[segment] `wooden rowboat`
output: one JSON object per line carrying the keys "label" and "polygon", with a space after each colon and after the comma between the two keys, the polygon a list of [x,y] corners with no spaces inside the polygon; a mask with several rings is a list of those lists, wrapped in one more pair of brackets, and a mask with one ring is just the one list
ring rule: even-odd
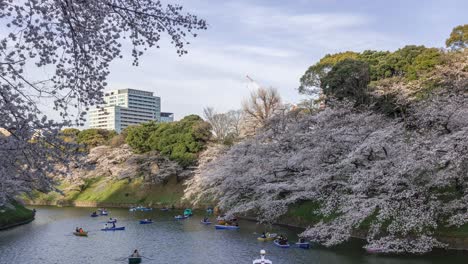
{"label": "wooden rowboat", "polygon": [[76,236],[82,236],[87,237],[88,236],[88,232],[74,232],[72,233]]}

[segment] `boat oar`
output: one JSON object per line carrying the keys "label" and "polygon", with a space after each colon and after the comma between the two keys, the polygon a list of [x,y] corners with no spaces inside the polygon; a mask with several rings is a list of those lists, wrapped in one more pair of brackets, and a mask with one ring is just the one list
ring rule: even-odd
{"label": "boat oar", "polygon": [[125,257],[114,259],[114,261],[124,261],[131,257],[131,255],[127,257]]}
{"label": "boat oar", "polygon": [[150,260],[156,260],[154,259],[143,256],[140,257]]}

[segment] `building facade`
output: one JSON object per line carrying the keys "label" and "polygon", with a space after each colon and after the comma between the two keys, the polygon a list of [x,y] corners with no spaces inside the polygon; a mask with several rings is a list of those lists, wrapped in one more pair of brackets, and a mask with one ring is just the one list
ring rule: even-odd
{"label": "building facade", "polygon": [[161,115],[160,122],[173,122],[174,120],[174,113],[165,112],[161,112]]}
{"label": "building facade", "polygon": [[105,92],[104,98],[105,104],[98,108],[90,110],[89,115],[89,128],[97,128],[111,130],[115,130],[118,134],[124,129],[129,126],[151,121],[161,121],[161,101],[160,97],[154,96],[152,92],[130,89],[119,89]]}

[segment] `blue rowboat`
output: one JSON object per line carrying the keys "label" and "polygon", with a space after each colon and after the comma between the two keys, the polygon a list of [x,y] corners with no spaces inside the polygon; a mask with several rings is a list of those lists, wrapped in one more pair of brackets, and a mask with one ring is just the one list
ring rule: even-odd
{"label": "blue rowboat", "polygon": [[301,242],[303,243],[298,242],[294,244],[296,245],[296,246],[300,248],[307,249],[311,248],[310,247],[310,243],[308,242]]}
{"label": "blue rowboat", "polygon": [[141,211],[152,211],[152,208],[148,208],[139,206],[137,207],[133,207],[129,209],[130,212]]}
{"label": "blue rowboat", "polygon": [[179,220],[187,219],[188,217],[189,216],[185,216],[177,215],[179,216],[174,216],[174,219]]}
{"label": "blue rowboat", "polygon": [[289,248],[290,246],[290,244],[288,243],[284,244],[280,244],[279,241],[280,240],[274,240],[274,244],[279,247],[284,248]]}
{"label": "blue rowboat", "polygon": [[98,217],[100,215],[96,214],[92,214],[89,216],[94,217]]}
{"label": "blue rowboat", "polygon": [[201,220],[201,223],[207,225],[209,225],[213,223],[209,221],[204,222],[206,221]]}
{"label": "blue rowboat", "polygon": [[128,258],[128,263],[131,264],[137,264],[142,262],[142,258],[140,257],[132,257]]}
{"label": "blue rowboat", "polygon": [[103,231],[112,231],[125,230],[125,227],[114,227],[116,228],[109,227],[111,228],[105,228],[100,230]]}
{"label": "blue rowboat", "polygon": [[152,219],[151,221],[147,220],[149,221],[145,220],[140,220],[139,223],[142,224],[149,224],[153,223]]}
{"label": "blue rowboat", "polygon": [[222,225],[215,225],[215,229],[223,229],[232,230],[236,230],[240,228],[239,226]]}

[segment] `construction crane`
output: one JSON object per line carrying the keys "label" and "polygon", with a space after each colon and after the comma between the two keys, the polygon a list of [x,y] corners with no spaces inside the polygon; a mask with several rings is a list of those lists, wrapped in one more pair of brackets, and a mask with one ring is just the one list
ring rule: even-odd
{"label": "construction crane", "polygon": [[247,84],[247,88],[251,89],[249,88],[252,88],[248,86],[251,84],[255,86],[250,90],[254,90],[257,89],[261,87],[257,82],[248,75],[246,75],[247,80],[248,78],[249,83]]}

